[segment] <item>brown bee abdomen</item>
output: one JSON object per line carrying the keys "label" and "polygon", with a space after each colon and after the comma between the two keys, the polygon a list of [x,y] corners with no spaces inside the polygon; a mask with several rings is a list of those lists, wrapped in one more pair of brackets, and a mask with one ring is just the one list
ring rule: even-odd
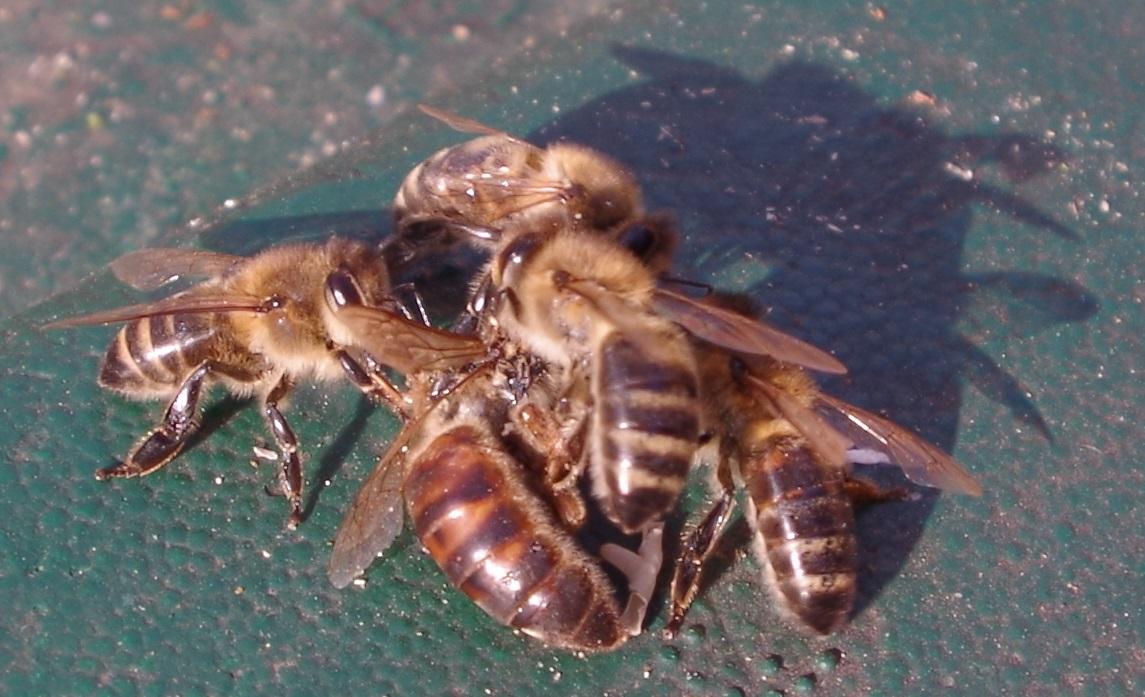
{"label": "brown bee abdomen", "polygon": [[626,532],[641,530],[670,510],[681,492],[698,442],[700,423],[697,380],[694,365],[685,360],[690,354],[684,351],[679,361],[648,355],[632,342],[618,334],[603,343],[596,365],[596,397],[598,401],[593,432],[595,476],[601,477],[606,496],[602,502],[605,514]]}
{"label": "brown bee abdomen", "polygon": [[853,508],[843,489],[843,473],[825,467],[817,462],[809,448],[803,446],[792,449],[773,448],[752,468],[747,480],[748,491],[756,508],[756,529],[763,539],[768,563],[773,571],[776,590],[793,614],[819,634],[830,634],[848,621],[855,597],[857,558]]}
{"label": "brown bee abdomen", "polygon": [[189,373],[200,363],[210,357],[212,338],[216,335],[211,315],[183,314],[171,314],[146,317],[129,322],[119,330],[106,352],[99,376],[99,384],[109,389],[131,394],[154,392],[158,394],[177,389]]}
{"label": "brown bee abdomen", "polygon": [[549,644],[570,649],[605,650],[621,644],[628,638],[620,624],[620,610],[610,584],[600,567],[567,534],[554,525],[552,516],[522,478],[519,465],[486,430],[473,425],[460,425],[438,436],[412,460],[405,484],[406,498],[417,535],[452,582],[497,621],[517,628]]}

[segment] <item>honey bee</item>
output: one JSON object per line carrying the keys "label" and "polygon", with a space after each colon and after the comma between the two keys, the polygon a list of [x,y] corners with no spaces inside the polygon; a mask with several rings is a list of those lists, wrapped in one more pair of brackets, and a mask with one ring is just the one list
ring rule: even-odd
{"label": "honey bee", "polygon": [[822,393],[802,369],[767,359],[745,358],[710,345],[697,346],[707,407],[720,427],[716,480],[722,491],[712,508],[687,537],[672,580],[670,617],[665,632],[671,637],[679,628],[697,592],[704,566],[734,508],[734,489],[737,482],[748,492],[748,514],[768,582],[782,609],[816,634],[829,635],[848,621],[854,603],[858,554],[854,525],[854,504],[898,500],[906,496],[902,489],[884,489],[851,473],[851,463],[897,464],[912,482],[979,497],[982,487],[953,459],[909,430],[886,419]]}
{"label": "honey bee", "polygon": [[682,488],[700,435],[700,407],[696,368],[687,336],[677,325],[660,317],[651,306],[655,279],[637,257],[599,237],[566,230],[556,234],[521,233],[495,255],[489,274],[498,295],[496,320],[503,331],[552,366],[572,398],[591,406],[586,417],[588,463],[593,489],[605,515],[624,532],[637,532],[656,522],[670,509]]}
{"label": "honey bee", "polygon": [[661,519],[679,495],[702,432],[701,404],[690,334],[727,349],[760,355],[829,372],[846,371],[833,356],[763,323],[658,287],[654,267],[618,238],[567,230],[554,233],[521,233],[503,244],[488,268],[497,303],[493,313],[501,330],[555,368],[568,394],[590,406],[586,411],[587,466],[595,493],[606,516],[622,530],[632,533]]}
{"label": "honey bee", "polygon": [[518,230],[546,231],[565,230],[610,231],[644,214],[641,190],[630,172],[615,160],[589,147],[572,143],[555,143],[541,149],[509,134],[464,117],[420,104],[421,111],[463,132],[481,134],[478,138],[441,150],[414,168],[403,181],[393,203],[396,235],[388,247],[396,263],[451,245],[463,238],[485,248],[495,247],[503,236]]}
{"label": "honey bee", "polygon": [[[628,605],[621,609],[611,583],[596,558],[583,548],[540,491],[560,448],[531,453],[509,435],[514,424],[523,429],[516,406],[535,406],[537,415],[551,413],[544,363],[504,342],[456,336],[458,354],[469,349],[474,366],[466,369],[421,370],[408,377],[407,392],[414,414],[363,485],[337,533],[328,571],[332,584],[344,588],[390,545],[403,526],[403,497],[416,534],[452,584],[466,594],[491,617],[555,647],[595,651],[613,649],[639,631],[660,565],[660,529],[650,531],[637,553],[611,543],[602,546],[599,554],[630,578]],[[337,304],[345,322],[356,329],[359,341],[368,349],[378,336],[371,327],[391,321],[352,300]]]}
{"label": "honey bee", "polygon": [[[55,321],[46,328],[125,322],[106,352],[98,379],[100,386],[133,399],[168,399],[162,421],[137,442],[122,462],[96,471],[97,480],[148,475],[166,465],[183,450],[199,425],[198,408],[203,390],[218,382],[237,397],[255,396],[281,456],[280,484],[290,507],[288,526],[294,528],[301,520],[302,479],[298,440],[279,407],[299,380],[331,381],[346,374],[366,393],[402,411],[403,397],[388,379],[376,360],[405,372],[421,367],[418,351],[442,341],[434,331],[401,315],[390,295],[389,275],[379,250],[362,242],[333,238],[324,244],[293,244],[270,248],[250,258],[201,250],[149,249],[127,254],[111,264],[112,271],[122,281],[139,290],[153,290],[181,277],[203,277],[207,280],[184,291],[156,301]],[[357,339],[332,311],[326,294],[347,292],[345,277],[353,279],[353,291],[379,307],[379,313],[389,320],[387,342],[378,340],[379,355],[364,355],[353,347]],[[439,348],[433,358],[448,362],[448,352]],[[328,284],[330,276],[343,279],[342,283]]]}

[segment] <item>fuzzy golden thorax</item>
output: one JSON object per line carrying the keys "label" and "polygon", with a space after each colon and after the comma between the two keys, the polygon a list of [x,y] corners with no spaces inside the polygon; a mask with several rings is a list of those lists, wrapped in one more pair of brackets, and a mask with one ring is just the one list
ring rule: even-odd
{"label": "fuzzy golden thorax", "polygon": [[643,214],[643,204],[641,191],[633,176],[617,161],[591,148],[570,143],[555,143],[547,148],[544,166],[545,177],[558,181],[568,181],[574,193],[568,202],[570,220],[578,229],[604,231]]}
{"label": "fuzzy golden thorax", "polygon": [[328,274],[341,267],[348,269],[359,282],[365,301],[372,305],[388,299],[389,284],[387,272],[379,254],[365,243],[333,237],[326,245],[297,244],[271,248],[250,259],[222,282],[236,293],[277,301],[278,307],[263,314],[231,313],[228,317],[240,342],[294,376],[314,375],[323,378],[338,378],[340,368],[328,349],[331,342],[348,343],[345,330],[333,315],[325,300],[325,285]]}
{"label": "fuzzy golden thorax", "polygon": [[534,233],[519,235],[502,249],[491,264],[491,279],[501,298],[498,304],[498,320],[506,332],[547,360],[563,365],[582,357],[601,332],[611,331],[616,314],[652,314],[650,305],[655,285],[655,277],[633,254],[613,241],[587,233],[563,231],[552,235]]}

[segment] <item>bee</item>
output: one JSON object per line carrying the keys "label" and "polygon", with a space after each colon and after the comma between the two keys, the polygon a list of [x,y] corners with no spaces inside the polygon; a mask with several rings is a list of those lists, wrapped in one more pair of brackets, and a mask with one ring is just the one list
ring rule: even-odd
{"label": "bee", "polygon": [[605,516],[627,533],[660,520],[678,498],[702,433],[702,411],[697,372],[690,336],[697,336],[727,349],[763,355],[829,372],[844,372],[846,368],[829,354],[758,321],[659,287],[655,266],[640,255],[646,245],[625,246],[626,239],[568,230],[553,233],[521,233],[502,245],[487,270],[497,301],[493,314],[501,330],[554,367],[568,394],[589,405],[585,424],[589,475]]}
{"label": "bee", "polygon": [[557,234],[521,233],[496,254],[490,269],[490,280],[498,295],[496,320],[502,330],[553,367],[572,399],[591,405],[586,417],[588,464],[594,491],[605,515],[625,533],[636,532],[658,521],[671,507],[682,488],[699,439],[701,425],[696,368],[686,334],[677,325],[660,317],[650,305],[656,280],[639,259],[601,237],[564,230]]}
{"label": "bee", "polygon": [[903,499],[905,490],[884,489],[851,473],[851,463],[897,464],[913,482],[975,497],[981,494],[980,484],[952,458],[902,426],[821,392],[803,369],[764,358],[747,358],[710,345],[697,345],[707,408],[713,421],[720,424],[716,481],[722,491],[712,508],[686,538],[672,578],[670,618],[664,631],[669,637],[677,632],[698,590],[704,566],[734,508],[734,491],[737,481],[748,494],[748,515],[769,584],[781,607],[801,625],[820,635],[831,634],[848,621],[854,603],[858,558],[853,505]]}
{"label": "bee", "polygon": [[[165,466],[185,448],[199,425],[198,408],[203,391],[218,382],[237,397],[255,396],[281,456],[280,484],[290,507],[288,526],[294,528],[301,520],[302,478],[298,439],[279,407],[299,380],[332,381],[347,374],[365,393],[402,411],[403,399],[375,359],[404,372],[418,368],[417,349],[439,340],[434,331],[401,315],[390,293],[389,274],[378,249],[361,242],[333,237],[324,244],[292,244],[270,248],[252,257],[184,249],[148,249],[124,255],[110,265],[117,278],[138,290],[154,290],[181,277],[206,277],[200,284],[160,300],[56,321],[46,328],[126,322],[113,339],[102,362],[98,382],[103,387],[132,399],[169,400],[161,422],[137,442],[122,462],[96,471],[97,480],[145,476]],[[368,356],[352,348],[357,338],[331,311],[327,293],[344,292],[327,281],[334,272],[354,278],[354,291],[379,307],[379,312],[390,319],[388,342],[376,342],[382,353]]]}
{"label": "bee", "polygon": [[[345,587],[391,544],[403,527],[403,497],[416,535],[451,582],[493,618],[553,646],[575,650],[597,651],[615,648],[639,631],[660,565],[660,530],[650,531],[637,553],[611,543],[602,546],[599,554],[629,577],[631,593],[624,609],[598,559],[580,545],[543,493],[545,474],[559,457],[560,447],[533,453],[509,436],[513,427],[534,428],[520,422],[521,406],[534,406],[538,415],[551,414],[544,363],[504,342],[455,334],[456,357],[469,350],[472,367],[422,370],[408,376],[407,393],[414,414],[364,483],[338,531],[327,573],[335,587]],[[392,321],[344,294],[338,305],[342,320],[355,328],[358,340],[368,349],[385,334],[373,328]]]}
{"label": "bee", "polygon": [[540,148],[509,134],[464,117],[420,104],[421,111],[463,132],[481,134],[475,139],[441,150],[414,168],[403,181],[393,203],[396,234],[389,248],[395,264],[455,244],[463,237],[485,249],[496,247],[501,237],[519,230],[550,231],[570,229],[602,232],[612,230],[644,215],[642,193],[633,175],[616,160],[584,145],[559,142]]}

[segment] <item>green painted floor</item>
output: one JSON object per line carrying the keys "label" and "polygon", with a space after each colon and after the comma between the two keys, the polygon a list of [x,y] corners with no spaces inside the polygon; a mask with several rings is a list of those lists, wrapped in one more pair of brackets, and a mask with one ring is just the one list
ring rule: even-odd
{"label": "green painted floor", "polygon": [[[463,3],[209,3],[111,11],[94,2],[60,7],[18,3],[1,12],[0,221],[3,330],[0,447],[7,456],[0,485],[1,694],[540,694],[1139,694],[1145,691],[1145,519],[1142,506],[1145,404],[1141,261],[1145,8],[1098,0],[1015,4],[719,3],[602,3],[562,15],[544,3],[496,3],[488,12]],[[825,384],[832,392],[911,426],[954,454],[979,477],[987,493],[979,500],[929,494],[862,515],[861,605],[851,627],[827,640],[808,639],[780,620],[753,558],[729,554],[677,640],[662,640],[662,607],[648,632],[614,654],[586,658],[554,652],[495,624],[451,587],[407,532],[373,568],[365,589],[333,590],[323,570],[340,516],[398,424],[345,390],[304,390],[289,413],[304,443],[311,515],[298,532],[284,531],[285,504],[262,493],[272,468],[250,466],[251,446],[267,440],[257,413],[225,400],[207,411],[210,436],[162,472],[143,480],[98,483],[91,473],[125,452],[162,409],[101,392],[93,381],[110,328],[41,332],[43,320],[140,300],[98,269],[121,253],[144,245],[193,245],[243,252],[290,238],[384,231],[388,201],[406,170],[458,136],[407,109],[420,98],[542,142],[563,137],[597,146],[633,167],[653,206],[674,209],[685,235],[677,273],[752,296],[777,324],[838,354],[852,374]],[[695,512],[705,496],[699,475],[684,508]],[[211,226],[204,234],[178,228],[200,214]],[[239,205],[206,215],[228,196]]]}

